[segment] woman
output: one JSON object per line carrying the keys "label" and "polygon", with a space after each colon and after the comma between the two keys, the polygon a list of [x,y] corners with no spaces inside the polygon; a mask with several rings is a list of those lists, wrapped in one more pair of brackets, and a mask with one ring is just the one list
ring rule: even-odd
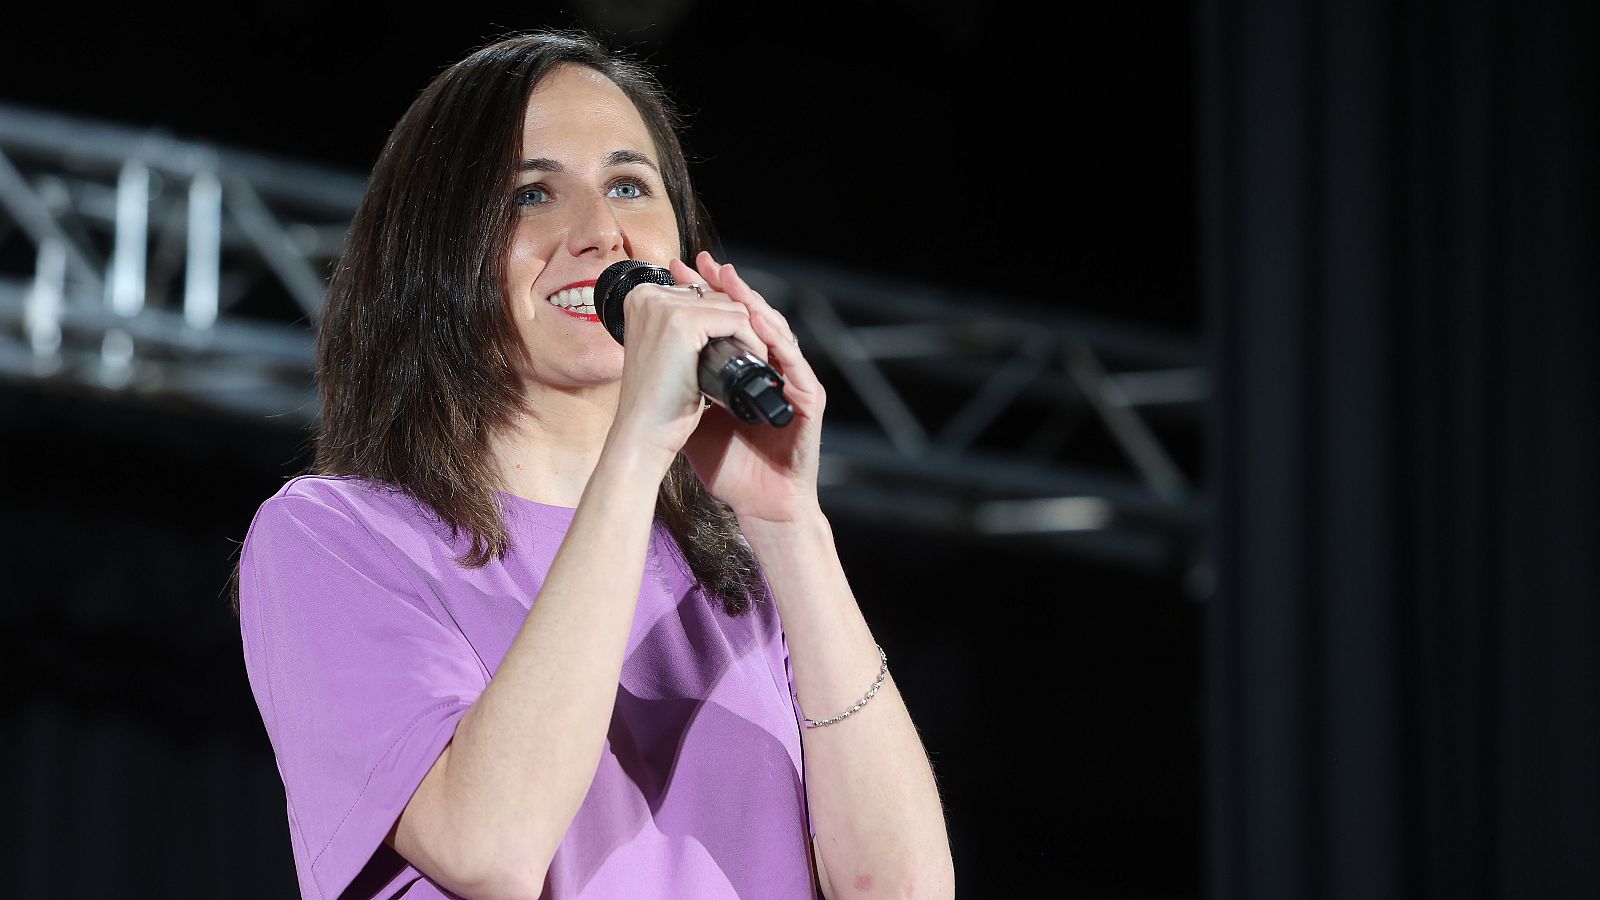
{"label": "woman", "polygon": [[[647,73],[580,35],[517,35],[484,48],[437,76],[399,122],[379,158],[329,288],[316,351],[323,406],[314,474],[295,477],[258,510],[240,555],[238,606],[246,669],[284,780],[297,874],[305,897],[678,897],[951,896],[951,857],[934,779],[910,718],[847,584],[815,492],[824,392],[784,320],[734,270],[710,257],[708,223],[691,186],[669,106]],[[702,346],[731,335],[783,374],[796,418],[786,428],[747,425],[700,398],[693,369]],[[680,286],[638,286],[626,296],[627,353],[590,313],[593,280],[610,263],[629,258],[669,266]]]}

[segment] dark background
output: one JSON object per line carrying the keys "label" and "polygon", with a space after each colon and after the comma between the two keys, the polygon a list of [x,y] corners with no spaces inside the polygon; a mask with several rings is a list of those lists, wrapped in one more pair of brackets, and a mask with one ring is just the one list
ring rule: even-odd
{"label": "dark background", "polygon": [[[776,4],[681,0],[684,13],[670,27],[613,36],[655,68],[690,118],[687,145],[697,165],[692,172],[726,241],[997,294],[1013,301],[1094,312],[1194,333],[1200,320],[1194,282],[1193,34],[1188,4],[1074,6],[1070,13],[1009,3]],[[392,126],[434,74],[509,29],[576,26],[595,21],[571,4],[479,5],[343,19],[322,2],[243,3],[205,17],[144,11],[106,21],[67,6],[25,33],[13,33],[0,64],[0,95],[9,101],[165,128],[179,136],[226,143],[367,172]]]}
{"label": "dark background", "polygon": [[[1181,460],[1210,503],[1206,539],[1215,588],[1186,600],[1178,573],[1121,571],[1012,544],[984,545],[835,518],[842,556],[868,619],[892,660],[941,781],[963,897],[1591,898],[1600,884],[1600,290],[1600,5],[1556,0],[1223,0],[1061,9],[959,2],[778,8],[711,1],[682,4],[666,30],[629,33],[689,111],[697,177],[729,244],[969,290],[976,301],[1086,314],[1190,336],[1202,344],[1210,387],[1204,447]],[[19,896],[282,896],[294,890],[280,783],[243,676],[237,631],[221,590],[253,509],[307,461],[302,435],[10,385],[0,390],[0,523],[10,644],[0,745],[11,887]],[[559,8],[388,10],[341,22],[319,4],[279,3],[196,17],[139,10],[135,19],[64,6],[0,39],[0,97],[365,170],[395,119],[434,73],[503,30],[577,22]]]}
{"label": "dark background", "polygon": [[[1019,4],[903,3],[792,7],[707,0],[689,4],[671,27],[622,36],[658,71],[687,114],[694,175],[727,245],[820,259],[868,272],[970,289],[986,302],[1077,312],[1196,336],[1198,332],[1192,13],[1187,5],[1074,7],[1069,16]],[[7,869],[17,896],[291,896],[294,884],[281,784],[243,673],[237,630],[222,589],[255,507],[310,461],[301,433],[10,384],[0,388],[0,542],[8,559],[5,610],[20,635],[10,659],[0,755],[7,786]],[[983,546],[928,532],[886,541],[879,526],[833,517],[853,589],[893,663],[942,784],[963,896],[1013,896],[1034,888],[1083,896],[1193,897],[1201,894],[1200,608],[1182,594],[1178,573],[1116,570],[1023,547]],[[0,37],[0,99],[366,172],[399,115],[437,71],[506,30],[584,23],[563,5],[378,10],[348,19],[322,3],[276,1],[194,13],[34,8],[31,26]]]}

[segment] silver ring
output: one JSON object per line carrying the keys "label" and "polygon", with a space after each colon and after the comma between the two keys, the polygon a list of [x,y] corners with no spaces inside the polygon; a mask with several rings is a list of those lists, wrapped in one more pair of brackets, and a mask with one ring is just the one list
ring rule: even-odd
{"label": "silver ring", "polygon": [[699,282],[693,282],[686,286],[695,290],[697,294],[697,297],[702,298],[705,296],[705,286]]}

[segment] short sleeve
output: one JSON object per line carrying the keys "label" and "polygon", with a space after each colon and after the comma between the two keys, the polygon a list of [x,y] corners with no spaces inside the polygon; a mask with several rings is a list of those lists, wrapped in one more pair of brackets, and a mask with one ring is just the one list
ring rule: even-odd
{"label": "short sleeve", "polygon": [[[240,553],[240,624],[247,674],[273,748],[285,790],[297,873],[304,898],[384,897],[419,874],[382,842],[487,681],[463,635],[442,623],[384,544],[336,498],[284,493],[265,502],[257,513]],[[388,871],[366,871],[369,862]]]}

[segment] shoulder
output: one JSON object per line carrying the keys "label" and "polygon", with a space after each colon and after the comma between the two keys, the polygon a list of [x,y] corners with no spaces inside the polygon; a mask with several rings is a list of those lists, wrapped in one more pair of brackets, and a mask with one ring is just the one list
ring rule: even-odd
{"label": "shoulder", "polygon": [[394,507],[399,503],[415,503],[404,490],[396,486],[353,475],[336,475],[302,474],[290,478],[267,502],[278,500],[301,500],[341,509],[356,516],[365,511]]}
{"label": "shoulder", "polygon": [[255,521],[285,517],[308,518],[327,523],[342,522],[369,527],[393,524],[397,521],[409,521],[422,518],[420,504],[401,488],[353,475],[329,475],[303,474],[291,478],[260,506]]}
{"label": "shoulder", "polygon": [[430,544],[425,538],[428,529],[409,494],[393,487],[354,476],[301,475],[291,478],[259,506],[241,548],[241,572],[262,588],[276,586],[279,594],[310,597],[334,592],[341,595],[406,596],[421,604],[425,595],[412,556],[427,558]]}
{"label": "shoulder", "polygon": [[431,532],[421,504],[401,488],[357,476],[305,474],[292,477],[259,506],[245,539],[246,548],[264,542],[283,545],[312,543],[350,553],[359,551],[364,555],[394,556],[395,547],[412,544]]}

